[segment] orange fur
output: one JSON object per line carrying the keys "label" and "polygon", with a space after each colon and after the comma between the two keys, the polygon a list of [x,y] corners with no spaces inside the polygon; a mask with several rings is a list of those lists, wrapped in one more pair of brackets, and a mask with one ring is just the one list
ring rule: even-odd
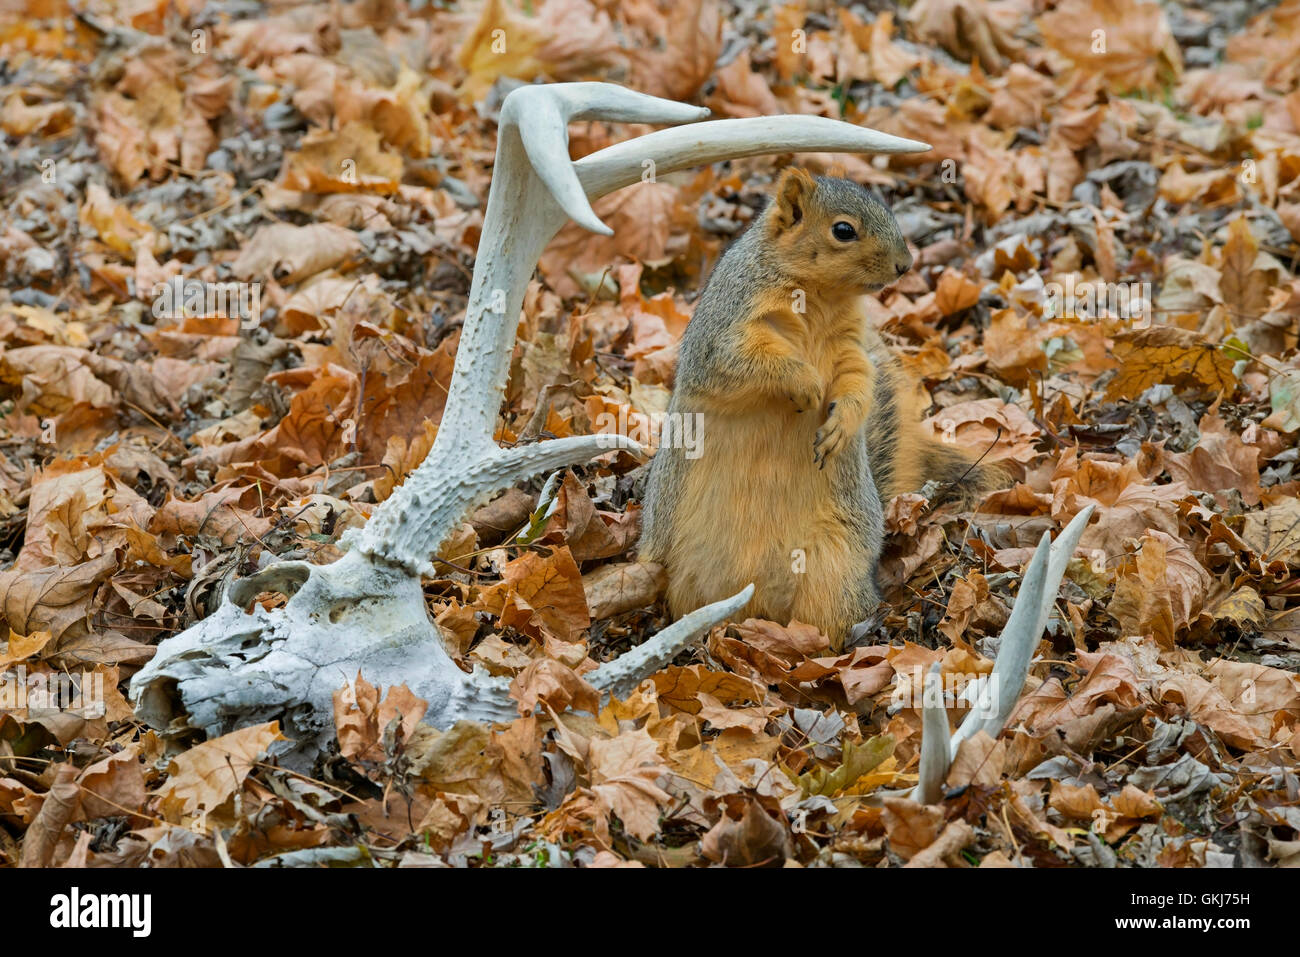
{"label": "orange fur", "polygon": [[861,296],[894,281],[912,262],[893,216],[855,185],[787,169],[776,184],[773,202],[749,231],[729,249],[703,292],[682,344],[670,412],[702,415],[701,458],[691,460],[679,448],[661,448],[653,464],[647,490],[641,557],[668,567],[668,605],[676,616],[734,594],[753,582],[757,591],[743,614],[785,622],[795,619],[814,624],[835,642],[879,600],[874,577],[883,538],[881,500],[969,464],[960,455],[922,434],[918,393],[866,321]]}

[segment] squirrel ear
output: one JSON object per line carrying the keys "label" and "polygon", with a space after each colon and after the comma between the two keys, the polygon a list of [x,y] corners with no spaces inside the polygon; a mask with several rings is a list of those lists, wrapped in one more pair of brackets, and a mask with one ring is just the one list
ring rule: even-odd
{"label": "squirrel ear", "polygon": [[775,188],[776,222],[779,230],[785,230],[799,223],[803,218],[807,210],[809,200],[815,188],[815,184],[812,178],[803,168],[789,167],[783,171],[778,180]]}

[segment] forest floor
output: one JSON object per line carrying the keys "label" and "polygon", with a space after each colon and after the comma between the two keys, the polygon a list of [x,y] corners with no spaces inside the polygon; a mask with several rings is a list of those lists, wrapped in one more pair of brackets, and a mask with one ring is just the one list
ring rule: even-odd
{"label": "forest floor", "polygon": [[[7,0],[0,10],[0,608],[10,635],[0,654],[0,864],[106,866],[358,862],[471,866],[777,864],[1010,866],[1300,865],[1300,486],[1295,438],[1300,428],[1300,2],[1187,5],[1116,0],[923,0],[913,6],[582,0],[423,6],[184,0]],[[538,80],[602,79],[738,117],[793,112],[831,116],[934,144],[927,155],[758,157],[640,183],[596,204],[612,238],[566,227],[545,253],[527,299],[499,433],[503,443],[592,432],[604,413],[642,427],[667,406],[679,340],[710,264],[754,215],[781,166],[840,164],[890,205],[916,251],[916,268],[869,303],[870,320],[930,393],[933,431],[1007,468],[1015,483],[963,513],[909,493],[888,504],[883,605],[866,639],[839,653],[811,626],[750,620],[721,627],[628,699],[596,710],[582,673],[663,627],[662,578],[634,565],[645,463],[621,452],[565,474],[539,503],[545,475],[480,509],[442,549],[425,594],[457,661],[515,677],[517,693],[547,706],[507,725],[427,729],[410,694],[358,684],[336,696],[340,744],[305,774],[276,766],[274,721],[200,743],[143,726],[124,692],[157,643],[214,609],[226,584],[278,555],[323,563],[428,452],[446,397],[491,176],[499,105],[516,84]],[[872,797],[914,781],[921,719],[909,691],[934,661],[954,685],[986,675],[1031,548],[1089,504],[1097,506],[1008,731],[967,744],[937,805]],[[646,131],[629,125],[574,124],[574,157]],[[103,708],[61,709],[39,695],[72,678]]]}

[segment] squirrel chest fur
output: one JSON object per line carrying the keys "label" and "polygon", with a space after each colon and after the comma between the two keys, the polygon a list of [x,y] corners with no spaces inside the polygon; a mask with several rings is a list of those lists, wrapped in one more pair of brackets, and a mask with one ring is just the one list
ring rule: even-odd
{"label": "squirrel chest fur", "polygon": [[670,413],[698,414],[698,457],[670,444],[658,450],[649,472],[641,556],[668,568],[668,606],[675,617],[734,594],[752,582],[757,590],[744,614],[785,622],[795,619],[813,624],[838,643],[852,624],[867,616],[879,598],[875,578],[882,540],[882,502],[930,478],[956,480],[971,466],[962,454],[923,435],[916,392],[866,321],[860,298],[895,281],[913,262],[893,216],[857,184],[788,168],[777,182],[774,200],[723,256],[702,293],[682,341]]}

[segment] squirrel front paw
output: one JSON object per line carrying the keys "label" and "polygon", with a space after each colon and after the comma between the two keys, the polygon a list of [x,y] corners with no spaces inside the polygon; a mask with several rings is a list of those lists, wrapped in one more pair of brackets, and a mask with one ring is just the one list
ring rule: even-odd
{"label": "squirrel front paw", "polygon": [[785,393],[793,404],[797,413],[802,413],[820,408],[823,398],[823,390],[821,384],[813,379],[808,381],[792,384],[786,388]]}
{"label": "squirrel front paw", "polygon": [[824,468],[827,460],[845,448],[861,423],[861,417],[850,413],[854,404],[836,400],[830,404],[827,416],[814,438],[814,461],[820,468]]}

